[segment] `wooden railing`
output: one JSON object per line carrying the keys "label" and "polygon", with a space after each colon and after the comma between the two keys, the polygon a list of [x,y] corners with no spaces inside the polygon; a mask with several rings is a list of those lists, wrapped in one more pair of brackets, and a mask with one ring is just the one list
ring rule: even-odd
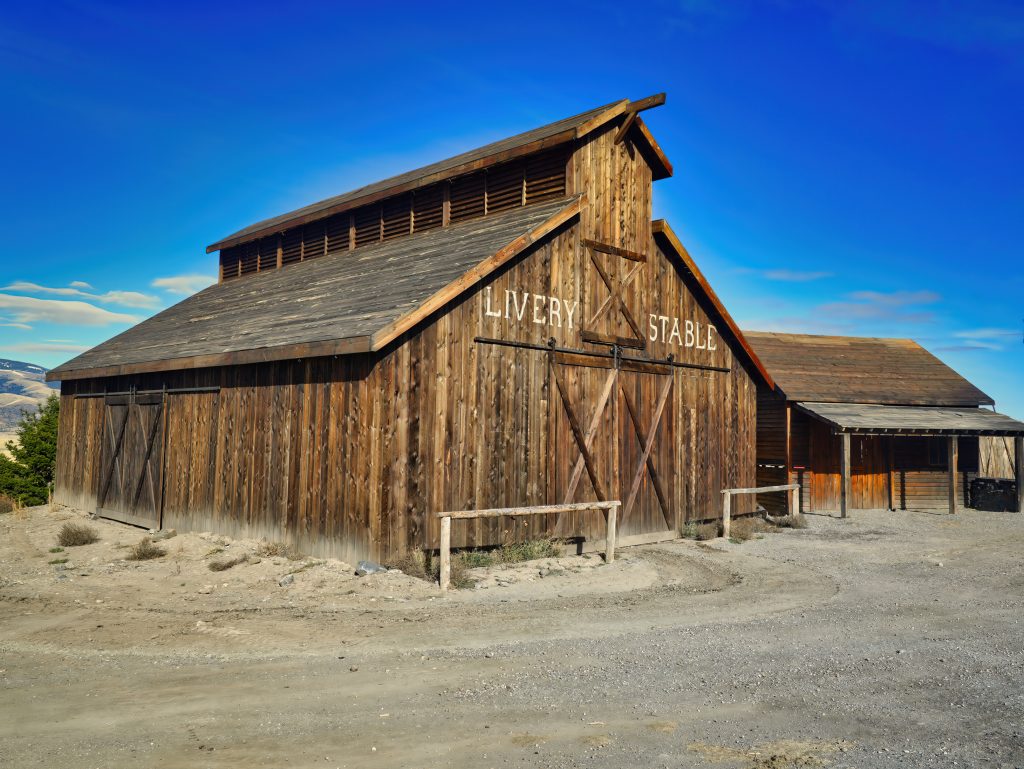
{"label": "wooden railing", "polygon": [[797,497],[800,487],[799,483],[761,487],[728,489],[723,490],[723,538],[729,538],[731,525],[731,499],[733,495],[765,493],[776,491],[788,491],[788,512],[791,517],[799,517],[799,507],[797,503]]}
{"label": "wooden railing", "polygon": [[541,514],[558,514],[577,511],[606,510],[606,545],[605,560],[608,564],[614,561],[617,516],[621,501],[597,501],[591,502],[511,508],[497,508],[477,510],[444,512],[435,514],[441,519],[440,546],[440,574],[439,581],[441,590],[446,592],[450,585],[451,567],[451,524],[453,519],[487,518]]}

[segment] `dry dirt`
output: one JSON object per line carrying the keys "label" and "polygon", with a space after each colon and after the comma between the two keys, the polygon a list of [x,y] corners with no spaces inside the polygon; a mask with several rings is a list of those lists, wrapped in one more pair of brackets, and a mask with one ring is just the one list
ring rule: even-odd
{"label": "dry dirt", "polygon": [[[615,564],[604,565],[598,556],[574,556],[478,572],[483,587],[440,596],[435,586],[396,572],[357,578],[348,563],[258,555],[260,543],[185,533],[161,542],[168,555],[145,563],[124,560],[143,531],[103,521],[89,522],[102,536],[98,543],[49,553],[61,524],[83,516],[38,508],[0,518],[0,767],[718,767],[722,768],[1024,766],[1024,567],[1024,516],[967,511],[954,517],[921,513],[858,512],[851,521],[807,515],[808,529],[772,534],[742,544],[686,541],[622,550]],[[211,572],[207,563],[244,554],[250,559],[224,572]]]}

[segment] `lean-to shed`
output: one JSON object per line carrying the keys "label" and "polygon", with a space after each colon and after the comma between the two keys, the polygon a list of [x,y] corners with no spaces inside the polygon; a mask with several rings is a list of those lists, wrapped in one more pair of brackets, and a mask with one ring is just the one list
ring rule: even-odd
{"label": "lean-to shed", "polygon": [[[220,281],[50,372],[63,386],[55,501],[130,523],[285,539],[317,554],[390,559],[410,549],[437,547],[437,511],[622,499],[620,533],[627,542],[673,535],[684,522],[720,516],[721,489],[754,484],[757,382],[770,379],[668,224],[651,219],[653,181],[670,176],[672,168],[639,113],[664,101],[662,96],[636,101],[623,100],[248,227],[208,247],[219,252]],[[599,512],[558,517],[474,521],[455,531],[455,545],[485,545],[542,535],[604,537]]]}
{"label": "lean-to shed", "polygon": [[[776,386],[761,386],[758,395],[757,453],[759,485],[801,483],[801,507],[805,510],[839,511],[844,517],[850,509],[940,509],[952,512],[969,504],[968,490],[979,469],[979,436],[1005,436],[1015,439],[1018,509],[1024,504],[1024,485],[1021,478],[1024,424],[987,408],[995,405],[991,398],[912,340],[810,335],[746,331],[745,335],[772,376]],[[767,508],[778,506],[779,501],[771,497],[761,499]]]}

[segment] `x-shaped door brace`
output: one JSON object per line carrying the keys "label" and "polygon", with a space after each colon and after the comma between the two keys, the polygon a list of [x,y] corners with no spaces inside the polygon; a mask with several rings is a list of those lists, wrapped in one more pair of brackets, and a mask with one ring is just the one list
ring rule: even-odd
{"label": "x-shaped door brace", "polygon": [[[572,502],[584,469],[588,474],[600,502],[608,499],[598,479],[591,448],[606,407],[618,381],[618,368],[609,369],[589,423],[584,431],[581,427],[570,400],[568,391],[558,365],[552,360],[552,373],[579,452],[571,474],[564,499],[566,503]],[[673,385],[673,377],[669,375],[662,384],[650,423],[645,432],[642,426],[637,409],[625,388],[619,385],[641,452],[622,510],[622,522],[626,518],[638,495],[645,468],[650,477],[664,517],[670,529],[673,525],[669,504],[651,454],[656,434]],[[562,522],[560,515],[556,526]]]}
{"label": "x-shaped door brace", "polygon": [[[129,416],[130,405],[125,402],[124,415],[116,431],[116,438],[113,424],[107,420],[107,424],[110,429],[107,437],[112,440],[111,464],[108,470],[99,498],[99,506],[103,506],[116,469],[119,477],[119,487],[122,481],[121,462],[121,449],[123,442],[125,430]],[[113,410],[113,406],[108,406],[109,410]]]}
{"label": "x-shaped door brace", "polygon": [[145,451],[139,479],[132,501],[132,509],[136,510],[144,483],[148,481],[150,492],[150,501],[155,508],[157,503],[156,496],[156,486],[152,474],[152,469],[149,462],[155,442],[154,438],[162,417],[163,403],[158,403],[156,408],[151,427],[147,435],[142,423],[142,406],[135,405],[139,410],[139,427],[144,441]]}
{"label": "x-shaped door brace", "polygon": [[[619,309],[635,336],[635,341],[642,346],[645,341],[644,333],[629,309],[622,295],[639,273],[646,259],[644,255],[635,253],[619,248],[584,239],[583,243],[589,253],[591,260],[601,279],[610,293],[596,309],[587,324],[592,327],[614,303],[618,305]],[[637,262],[616,285],[611,278],[596,256],[598,252],[613,254]]]}

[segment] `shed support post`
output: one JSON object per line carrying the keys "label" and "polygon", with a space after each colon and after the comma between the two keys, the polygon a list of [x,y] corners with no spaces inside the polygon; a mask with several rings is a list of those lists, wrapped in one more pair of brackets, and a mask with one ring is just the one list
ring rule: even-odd
{"label": "shed support post", "polygon": [[731,523],[731,493],[727,490],[723,495],[723,510],[722,531],[722,535],[725,539],[730,537]]}
{"label": "shed support post", "polygon": [[957,510],[958,494],[958,436],[953,435],[948,438],[948,506],[950,514],[955,514]]}
{"label": "shed support post", "polygon": [[618,505],[612,507],[608,510],[606,540],[605,562],[610,563],[614,562],[615,552],[616,530]]}
{"label": "shed support post", "polygon": [[1017,492],[1017,511],[1024,514],[1024,436],[1019,435],[1014,438],[1015,452],[1015,473]]}
{"label": "shed support post", "polygon": [[441,517],[440,548],[440,569],[439,580],[441,591],[446,592],[450,585],[451,561],[451,516]]}
{"label": "shed support post", "polygon": [[851,481],[851,435],[848,433],[841,433],[841,478],[840,501],[840,518],[847,518],[852,496]]}
{"label": "shed support post", "polygon": [[795,487],[790,489],[787,491],[788,509],[788,515],[792,518],[797,518],[799,515],[799,507],[797,501],[797,495],[800,487],[797,484]]}

